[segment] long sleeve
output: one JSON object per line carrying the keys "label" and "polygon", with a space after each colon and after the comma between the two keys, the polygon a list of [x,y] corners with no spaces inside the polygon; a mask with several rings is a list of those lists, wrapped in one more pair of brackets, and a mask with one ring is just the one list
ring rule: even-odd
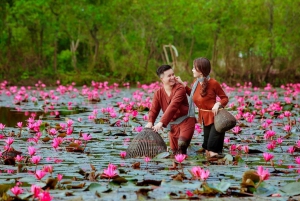
{"label": "long sleeve", "polygon": [[227,96],[219,83],[217,83],[216,86],[216,95],[220,98],[220,102],[223,107],[225,107],[229,101],[228,98],[228,96]]}
{"label": "long sleeve", "polygon": [[158,99],[159,99],[157,90],[154,94],[153,99],[151,105],[151,107],[149,113],[149,117],[148,122],[152,122],[154,124],[155,121],[161,109],[161,106]]}
{"label": "long sleeve", "polygon": [[164,113],[161,119],[160,118],[160,122],[162,122],[164,127],[166,127],[173,118],[176,113],[181,111],[178,111],[181,105],[186,97],[186,92],[183,86],[182,87],[178,87],[174,90],[176,90],[172,96],[171,101]]}
{"label": "long sleeve", "polygon": [[188,86],[187,85],[185,86],[186,94],[190,96],[192,89]]}

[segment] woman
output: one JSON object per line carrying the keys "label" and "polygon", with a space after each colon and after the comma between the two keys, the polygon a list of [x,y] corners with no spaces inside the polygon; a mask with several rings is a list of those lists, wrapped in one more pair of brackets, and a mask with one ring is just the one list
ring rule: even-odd
{"label": "woman", "polygon": [[[206,151],[207,158],[218,158],[223,157],[222,153],[224,141],[225,132],[221,133],[217,132],[214,125],[214,117],[218,112],[220,106],[225,107],[228,102],[228,98],[221,86],[215,79],[210,78],[211,66],[210,61],[207,59],[202,57],[194,60],[192,69],[193,75],[196,79],[193,84],[193,88],[192,89],[185,85],[179,77],[175,77],[177,81],[185,86],[187,94],[190,95],[190,109],[189,114],[191,117],[194,113],[194,104],[192,104],[193,101],[199,110],[199,118],[198,120],[201,125],[203,122],[204,132],[204,140],[202,146]],[[218,96],[220,99],[218,102],[216,99]]]}

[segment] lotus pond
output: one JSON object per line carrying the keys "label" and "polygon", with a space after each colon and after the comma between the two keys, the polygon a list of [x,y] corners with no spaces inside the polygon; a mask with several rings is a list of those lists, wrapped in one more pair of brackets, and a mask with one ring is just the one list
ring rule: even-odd
{"label": "lotus pond", "polygon": [[[0,200],[147,200],[230,199],[258,200],[272,199],[276,200],[299,199],[300,191],[300,104],[300,84],[288,84],[277,89],[268,84],[265,88],[257,88],[248,83],[232,87],[222,84],[230,100],[227,108],[238,120],[236,127],[226,133],[224,150],[225,158],[208,162],[201,150],[203,135],[201,125],[196,124],[194,136],[188,151],[188,157],[180,163],[166,151],[153,158],[125,158],[125,152],[132,139],[141,131],[146,123],[153,93],[159,86],[159,83],[139,84],[133,89],[127,83],[121,86],[116,83],[110,85],[106,82],[93,82],[88,86],[77,87],[73,84],[49,88],[40,81],[34,86],[9,86],[5,80],[1,84],[0,97]],[[168,145],[167,131],[163,130],[160,134]]]}

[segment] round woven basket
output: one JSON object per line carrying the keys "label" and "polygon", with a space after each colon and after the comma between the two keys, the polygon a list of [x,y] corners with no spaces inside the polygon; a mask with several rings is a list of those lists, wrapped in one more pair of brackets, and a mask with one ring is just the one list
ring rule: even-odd
{"label": "round woven basket", "polygon": [[216,131],[220,132],[221,133],[225,132],[233,128],[236,124],[236,118],[229,112],[225,109],[220,109],[217,114],[214,118],[214,123]]}
{"label": "round woven basket", "polygon": [[167,151],[167,147],[164,141],[160,135],[152,130],[151,128],[144,128],[140,133],[136,135],[129,145],[126,151],[126,158],[145,157],[149,157],[153,158],[154,157],[158,154]]}

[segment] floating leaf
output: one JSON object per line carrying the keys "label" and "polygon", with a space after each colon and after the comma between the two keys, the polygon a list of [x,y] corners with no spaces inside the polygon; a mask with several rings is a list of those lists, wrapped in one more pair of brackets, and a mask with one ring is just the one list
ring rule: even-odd
{"label": "floating leaf", "polygon": [[226,183],[223,179],[221,182],[215,185],[211,185],[211,189],[212,188],[222,193],[225,193],[228,189],[230,187],[231,183],[227,182]]}
{"label": "floating leaf", "polygon": [[107,184],[103,185],[102,185],[98,183],[91,183],[86,190],[87,190],[87,189],[93,193],[97,193],[95,192],[102,193],[107,192],[111,190],[108,186]]}
{"label": "floating leaf", "polygon": [[300,182],[293,182],[291,183],[290,183],[282,187],[280,190],[285,192],[287,194],[291,196],[300,195]]}
{"label": "floating leaf", "polygon": [[254,195],[257,195],[265,197],[269,196],[273,194],[278,193],[278,189],[273,186],[269,184],[267,184],[264,182],[262,182],[259,186],[254,193]]}
{"label": "floating leaf", "polygon": [[170,156],[170,153],[168,152],[163,152],[161,153],[160,153],[153,158],[153,160],[158,159],[166,158]]}

